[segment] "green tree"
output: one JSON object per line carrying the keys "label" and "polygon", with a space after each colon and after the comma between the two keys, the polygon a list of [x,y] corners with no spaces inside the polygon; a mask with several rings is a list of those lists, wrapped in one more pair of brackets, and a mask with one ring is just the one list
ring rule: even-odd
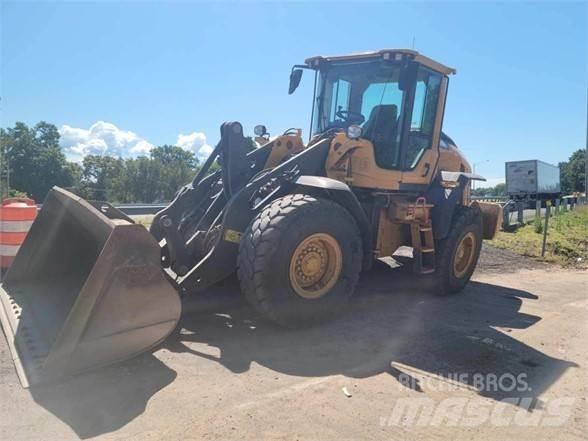
{"label": "green tree", "polygon": [[493,187],[485,187],[473,189],[471,193],[473,197],[474,196],[481,197],[485,197],[504,196],[506,187],[504,183],[500,183]]}
{"label": "green tree", "polygon": [[252,151],[258,148],[256,143],[252,137],[248,136],[246,138],[245,136],[246,147],[248,152]]}
{"label": "green tree", "polygon": [[161,200],[171,200],[179,189],[191,180],[195,174],[198,161],[193,153],[176,146],[166,145],[156,147],[151,150],[151,160],[154,162],[153,167],[158,170],[160,194],[157,196]]}
{"label": "green tree", "polygon": [[195,168],[198,162],[194,154],[177,146],[169,145],[166,144],[161,146],[153,148],[150,153],[151,159],[158,161],[164,165],[173,165],[182,164],[192,169]]}
{"label": "green tree", "polygon": [[504,196],[506,193],[506,184],[504,183],[499,183],[492,189],[494,190],[492,194],[494,196]]}
{"label": "green tree", "polygon": [[154,202],[164,200],[163,196],[165,184],[162,179],[162,168],[160,163],[149,158],[143,156],[133,159],[127,159],[125,162],[125,176],[120,182],[121,191],[117,194],[124,195],[123,202]]}
{"label": "green tree", "polygon": [[83,197],[98,200],[107,200],[115,202],[119,202],[116,194],[113,190],[113,184],[119,180],[124,172],[124,161],[120,158],[116,158],[108,156],[89,155],[84,158],[82,165],[81,182],[80,192]]}
{"label": "green tree", "polygon": [[74,191],[80,187],[83,172],[83,168],[79,163],[73,162],[66,162],[67,174],[68,172],[72,178],[72,186],[67,188]]}
{"label": "green tree", "polygon": [[44,121],[41,121],[35,125],[34,130],[35,135],[38,145],[44,148],[52,148],[59,149],[59,144],[60,136],[56,126],[52,124],[48,123]]}
{"label": "green tree", "polygon": [[572,154],[567,162],[561,162],[558,164],[560,169],[561,191],[565,194],[575,192],[583,192],[585,189],[585,149],[579,149]]}
{"label": "green tree", "polygon": [[10,188],[26,193],[38,201],[42,201],[51,187],[55,185],[66,187],[74,185],[74,178],[59,145],[59,133],[54,125],[41,121],[33,129],[21,122],[17,122],[14,127],[4,130],[0,133],[2,150],[3,168],[10,170]]}

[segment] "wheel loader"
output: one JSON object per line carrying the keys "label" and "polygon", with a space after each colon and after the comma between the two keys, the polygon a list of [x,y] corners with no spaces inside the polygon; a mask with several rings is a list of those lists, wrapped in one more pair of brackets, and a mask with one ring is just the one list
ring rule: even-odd
{"label": "wheel loader", "polygon": [[[393,49],[342,56],[317,56],[291,68],[289,94],[297,89],[304,71],[309,71],[314,81],[310,137],[306,144],[297,128],[270,139],[264,126],[254,129],[261,146],[250,152],[240,122],[222,123],[220,140],[193,180],[178,191],[173,201],[155,216],[149,231],[106,202],[88,202],[58,187],[52,189],[0,288],[0,318],[23,386],[45,382],[131,357],[158,344],[178,325],[182,296],[197,295],[236,273],[244,296],[263,317],[285,327],[306,327],[339,315],[352,295],[361,273],[369,270],[375,259],[393,255],[401,246],[412,248],[411,270],[416,274],[432,278],[435,294],[444,295],[462,291],[474,271],[483,239],[493,238],[501,218],[500,205],[470,201],[469,181],[484,179],[471,173],[471,166],[442,127],[449,77],[456,71],[412,50]],[[210,171],[216,161],[221,169]]]}

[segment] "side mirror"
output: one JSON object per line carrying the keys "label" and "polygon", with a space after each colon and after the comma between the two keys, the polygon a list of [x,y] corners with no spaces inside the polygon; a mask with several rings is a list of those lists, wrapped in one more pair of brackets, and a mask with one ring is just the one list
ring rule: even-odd
{"label": "side mirror", "polygon": [[303,72],[303,70],[301,69],[293,69],[290,75],[289,85],[289,89],[288,94],[291,94],[296,90],[300,83]]}

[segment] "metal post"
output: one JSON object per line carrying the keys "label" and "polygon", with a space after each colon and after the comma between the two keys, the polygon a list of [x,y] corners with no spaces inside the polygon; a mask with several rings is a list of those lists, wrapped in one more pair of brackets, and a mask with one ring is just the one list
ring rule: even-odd
{"label": "metal post", "polygon": [[541,217],[541,200],[537,199],[536,202],[536,217],[539,218]]}
{"label": "metal post", "polygon": [[[475,189],[476,180],[471,180],[472,190],[476,190]],[[474,163],[473,166],[473,173],[475,176],[476,172],[476,163]]]}
{"label": "metal post", "polygon": [[560,212],[560,202],[561,202],[560,198],[557,198],[555,201],[555,213],[557,216]]}
{"label": "metal post", "polygon": [[[472,173],[475,175],[476,173],[476,166],[485,163],[490,162],[489,158],[488,160],[484,160],[473,163]],[[472,187],[472,191],[476,189],[476,180],[472,180],[471,183]]]}
{"label": "metal post", "polygon": [[544,257],[546,246],[546,242],[548,226],[549,222],[550,212],[551,201],[546,201],[546,209],[545,222],[543,234],[543,241],[542,245],[541,256]]}
{"label": "metal post", "polygon": [[507,230],[509,228],[510,224],[510,202],[506,202],[508,203],[504,205],[503,210],[503,221],[502,228],[503,230]]}
{"label": "metal post", "polygon": [[[584,203],[588,203],[588,93],[586,93],[586,144],[584,147]],[[585,91],[588,92],[588,87]]]}
{"label": "metal post", "polygon": [[519,201],[518,203],[517,201],[517,221],[519,225],[523,225],[524,223],[523,203],[524,202]]}

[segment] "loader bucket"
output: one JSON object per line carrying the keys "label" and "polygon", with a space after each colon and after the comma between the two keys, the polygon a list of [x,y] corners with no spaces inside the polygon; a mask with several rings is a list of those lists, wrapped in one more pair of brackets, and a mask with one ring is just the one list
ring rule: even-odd
{"label": "loader bucket", "polygon": [[86,201],[56,186],[48,195],[39,214],[0,286],[0,318],[22,386],[53,381],[65,376],[132,357],[156,345],[170,334],[179,320],[181,309],[179,296],[161,269],[159,244],[142,225],[135,224],[111,206],[104,206],[102,211]]}

